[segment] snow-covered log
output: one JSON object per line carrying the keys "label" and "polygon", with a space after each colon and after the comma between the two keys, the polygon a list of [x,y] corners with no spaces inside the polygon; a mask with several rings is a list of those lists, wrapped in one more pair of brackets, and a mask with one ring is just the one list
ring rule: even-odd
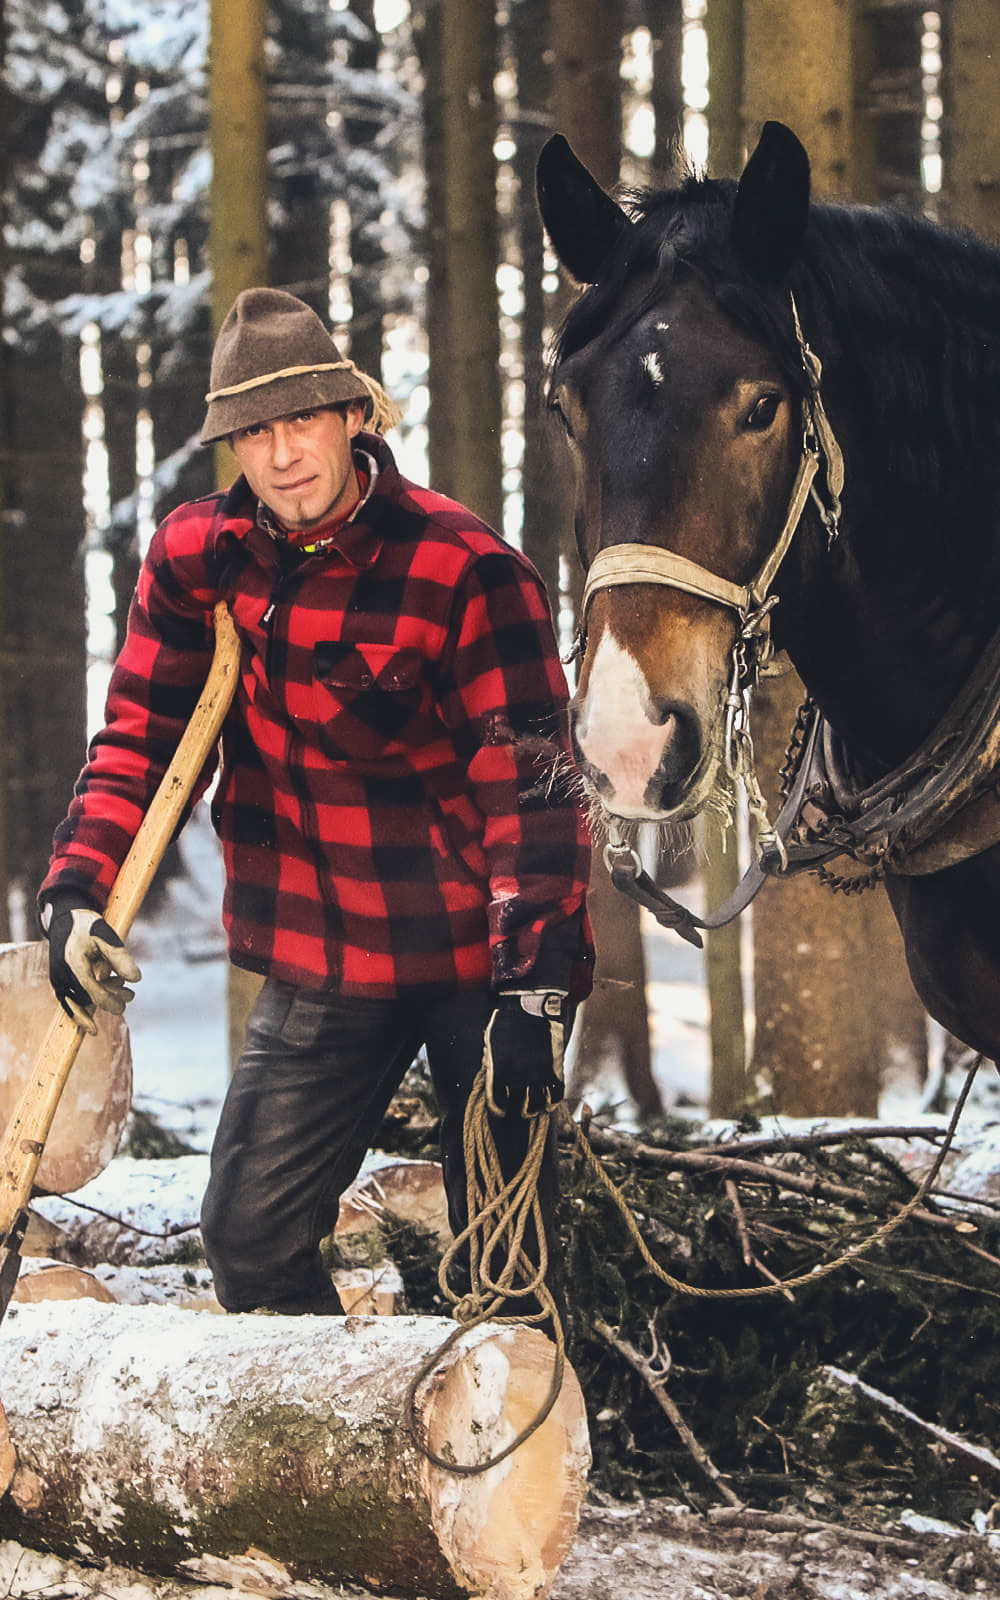
{"label": "snow-covered log", "polygon": [[[192,1155],[171,1159],[119,1157],[69,1201],[54,1194],[34,1202],[33,1213],[49,1230],[52,1241],[44,1246],[45,1252],[84,1267],[102,1263],[148,1265],[190,1260],[201,1255],[200,1208],[210,1169],[209,1155]],[[386,1211],[430,1228],[443,1241],[450,1238],[440,1164],[369,1152],[358,1177],[343,1197],[337,1231],[339,1237],[373,1229]]]}
{"label": "snow-covered log", "polygon": [[12,1300],[17,1303],[33,1303],[44,1300],[74,1300],[84,1298],[115,1304],[116,1296],[92,1274],[69,1264],[42,1258],[27,1258],[22,1261],[19,1276],[13,1291]]}
{"label": "snow-covered log", "polygon": [[[62,1095],[36,1174],[36,1187],[52,1193],[73,1192],[103,1171],[115,1154],[123,1133],[131,1103],[132,1077],[128,1032],[123,1018],[97,1012],[98,1034],[84,1039]],[[0,947],[0,1132],[17,1110],[49,1025],[59,1008],[48,980],[48,948],[45,941]]]}
{"label": "snow-covered log", "polygon": [[[400,1594],[439,1597],[473,1594],[496,1600],[524,1600],[545,1595],[575,1533],[590,1457],[579,1383],[569,1368],[556,1409],[538,1431],[506,1460],[480,1476],[460,1477],[431,1465],[404,1425],[404,1395],[424,1360],[439,1348],[453,1324],[437,1318],[354,1318],[220,1317],[162,1307],[122,1307],[82,1301],[13,1307],[0,1331],[0,1388],[20,1462],[9,1493],[0,1506],[0,1536],[64,1554],[109,1557],[149,1569],[200,1576],[199,1562],[242,1555],[251,1547],[286,1565],[296,1577],[361,1583]],[[548,1391],[554,1351],[539,1331],[493,1324],[470,1332],[444,1357],[421,1390],[420,1413],[434,1452],[461,1463],[486,1461],[535,1415]]]}

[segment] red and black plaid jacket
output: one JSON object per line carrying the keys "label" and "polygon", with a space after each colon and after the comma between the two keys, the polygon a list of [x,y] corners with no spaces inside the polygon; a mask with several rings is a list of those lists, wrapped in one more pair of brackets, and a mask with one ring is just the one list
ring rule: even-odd
{"label": "red and black plaid jacket", "polygon": [[227,601],[243,644],[240,684],[222,736],[222,767],[212,809],[227,867],[224,916],[234,963],[306,987],[374,997],[493,984],[565,987],[581,999],[589,990],[593,953],[584,909],[590,852],[584,818],[572,797],[564,729],[567,695],[544,588],[530,563],[461,505],[403,480],[384,441],[366,433],[357,441],[378,466],[370,497],[325,551],[294,558],[257,523],[257,504],[242,477],[230,491],[181,506],[158,529],[140,575],[126,642],[110,682],[106,725],[91,747],[40,894],[72,886],[101,907],[204,683],[212,648],[211,610],[219,598]]}

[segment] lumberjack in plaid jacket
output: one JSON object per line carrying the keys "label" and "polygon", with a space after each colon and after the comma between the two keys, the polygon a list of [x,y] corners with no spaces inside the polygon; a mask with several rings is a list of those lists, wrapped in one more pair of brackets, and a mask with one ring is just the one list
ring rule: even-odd
{"label": "lumberjack in plaid jacket", "polygon": [[563,987],[578,999],[589,991],[593,955],[584,907],[590,852],[583,815],[572,797],[564,724],[567,695],[544,588],[528,561],[458,504],[402,478],[382,438],[366,433],[357,438],[373,477],[367,498],[327,549],[294,561],[258,522],[258,505],[241,477],[230,491],[181,506],[160,526],[141,571],[125,645],[110,682],[106,727],[94,740],[39,896],[72,887],[101,907],[206,679],[212,646],[211,611],[219,598],[227,601],[244,647],[236,702],[225,726],[213,818],[223,843],[227,883],[223,913],[235,964],[296,985],[370,998],[488,986]]}

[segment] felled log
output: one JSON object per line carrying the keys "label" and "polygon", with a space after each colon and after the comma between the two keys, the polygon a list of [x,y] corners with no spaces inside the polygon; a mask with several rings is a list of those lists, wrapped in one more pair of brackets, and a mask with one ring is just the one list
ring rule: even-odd
{"label": "felled log", "polygon": [[[187,1260],[201,1251],[200,1208],[211,1165],[207,1155],[189,1155],[168,1160],[119,1157],[69,1201],[54,1195],[34,1202],[33,1212],[57,1239],[45,1252],[84,1267],[100,1263],[153,1265]],[[434,1162],[391,1157],[376,1152],[369,1155],[358,1178],[343,1197],[336,1235],[343,1238],[375,1228],[386,1211],[431,1229],[443,1242],[450,1238],[440,1164]]]}
{"label": "felled log", "polygon": [[[124,1130],[131,1101],[132,1077],[128,1032],[123,1018],[97,1012],[98,1034],[85,1038],[62,1095],[36,1174],[36,1186],[51,1193],[74,1192],[102,1171],[115,1154]],[[49,984],[47,943],[43,941],[0,947],[0,1132],[16,1111],[52,1017],[59,1008]]]}
{"label": "felled log", "polygon": [[30,1257],[22,1262],[20,1273],[12,1294],[12,1301],[18,1303],[35,1303],[45,1300],[68,1300],[91,1299],[106,1303],[115,1303],[117,1297],[92,1274],[74,1266],[57,1261]]}
{"label": "felled log", "polygon": [[[575,1532],[590,1459],[585,1413],[578,1383],[569,1369],[552,1416],[509,1459],[478,1476],[461,1478],[431,1464],[403,1422],[409,1384],[453,1325],[437,1318],[354,1318],[216,1317],[161,1307],[111,1307],[82,1301],[14,1307],[0,1330],[3,1398],[20,1464],[0,1508],[0,1536],[59,1553],[113,1559],[156,1571],[200,1575],[199,1561],[232,1558],[254,1547],[299,1577],[353,1582],[398,1593],[443,1598],[465,1593],[512,1600],[545,1596]],[[537,1330],[493,1324],[470,1332],[446,1354],[420,1391],[418,1409],[431,1450],[460,1464],[487,1461],[537,1413],[549,1390],[553,1348]]]}

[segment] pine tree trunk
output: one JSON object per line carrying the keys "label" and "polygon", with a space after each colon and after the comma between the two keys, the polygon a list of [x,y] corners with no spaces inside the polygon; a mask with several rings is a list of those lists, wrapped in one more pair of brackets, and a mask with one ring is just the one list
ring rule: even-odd
{"label": "pine tree trunk", "polygon": [[944,172],[944,208],[947,216],[995,242],[1000,241],[1000,40],[1000,0],[950,0],[946,53],[946,78],[947,136]]}
{"label": "pine tree trunk", "polygon": [[547,24],[548,0],[520,0],[511,12],[518,77],[519,114],[514,162],[519,192],[518,230],[523,278],[524,305],[521,320],[525,396],[522,486],[524,500],[523,549],[543,576],[555,616],[560,604],[560,556],[571,521],[571,493],[565,449],[544,411],[545,349],[555,298],[544,293],[544,235],[535,197],[535,168],[539,152],[548,135],[547,116],[550,94],[550,74],[544,52],[537,47]]}
{"label": "pine tree trunk", "polygon": [[436,0],[413,0],[414,35],[423,77],[423,163],[425,183],[425,215],[424,248],[428,271],[424,317],[428,352],[428,456],[430,484],[440,492],[455,494],[453,412],[455,397],[452,392],[448,287],[449,262],[446,246],[446,212],[444,170],[444,123],[442,70],[442,11]]}
{"label": "pine tree trunk", "polygon": [[454,494],[496,529],[502,529],[500,349],[496,278],[499,255],[495,164],[496,112],[493,85],[496,62],[496,28],[492,7],[470,6],[463,0],[441,0],[441,71],[447,303],[448,309]]}
{"label": "pine tree trunk", "polygon": [[[531,1600],[546,1593],[575,1532],[589,1461],[585,1411],[578,1383],[569,1368],[554,1413],[514,1456],[481,1476],[458,1478],[430,1464],[404,1424],[404,1398],[421,1365],[455,1325],[435,1318],[352,1318],[221,1317],[163,1307],[123,1307],[82,1300],[19,1306],[3,1325],[3,1400],[20,1463],[0,1513],[0,1536],[40,1547],[195,1577],[211,1571],[211,1558],[239,1557],[253,1546],[301,1577],[387,1589],[397,1595]],[[554,1351],[537,1330],[488,1325],[465,1336],[422,1386],[418,1403],[430,1447],[447,1459],[473,1463],[498,1452],[536,1413],[547,1395]]]}
{"label": "pine tree trunk", "polygon": [[743,22],[744,0],[710,0],[705,17],[710,80],[710,98],[707,112],[709,127],[709,165],[713,177],[737,177],[743,167],[745,151],[741,112],[743,96]]}
{"label": "pine tree trunk", "polygon": [[666,183],[674,172],[677,154],[683,147],[684,106],[681,71],[683,40],[683,0],[667,0],[667,3],[648,7],[649,23],[654,38],[654,62],[652,100],[655,123],[655,143],[652,164],[652,182]]}
{"label": "pine tree trunk", "polygon": [[[924,1014],[904,973],[901,941],[883,898],[833,896],[811,878],[766,887],[754,908],[756,1034],[752,1072],[771,1083],[776,1108],[788,1114],[873,1114],[877,1111],[881,1074],[893,1063],[894,1041],[901,1037],[919,1052],[925,1029]],[[777,0],[744,0],[745,78],[744,106],[749,144],[765,117],[780,117],[795,128],[809,152],[815,194],[831,199],[848,193],[853,163],[852,121],[854,102],[851,9],[835,0],[805,0],[791,12]],[[754,696],[753,729],[759,773],[774,815],[778,773],[802,688],[794,674],[768,680]]]}
{"label": "pine tree trunk", "polygon": [[[7,514],[9,502],[11,397],[8,390],[5,340],[0,313],[0,619],[5,615],[7,582],[6,559],[10,527]],[[0,943],[10,938],[8,894],[9,880],[7,841],[8,783],[9,779],[7,754],[8,730],[5,684],[9,668],[0,673]],[[0,98],[0,185],[3,193],[7,192],[8,103],[5,95]],[[0,66],[6,37],[4,0],[0,0]],[[0,233],[0,282],[6,279],[6,249],[4,239]]]}
{"label": "pine tree trunk", "polygon": [[[54,829],[62,817],[86,755],[86,634],[85,611],[82,416],[78,344],[51,328],[41,331],[30,349],[20,343],[7,348],[8,393],[16,399],[10,415],[11,497],[6,525],[5,666],[7,740],[16,800],[9,849],[30,902],[47,869]],[[23,263],[30,289],[47,305],[81,288],[78,264],[67,256],[35,257]]]}

